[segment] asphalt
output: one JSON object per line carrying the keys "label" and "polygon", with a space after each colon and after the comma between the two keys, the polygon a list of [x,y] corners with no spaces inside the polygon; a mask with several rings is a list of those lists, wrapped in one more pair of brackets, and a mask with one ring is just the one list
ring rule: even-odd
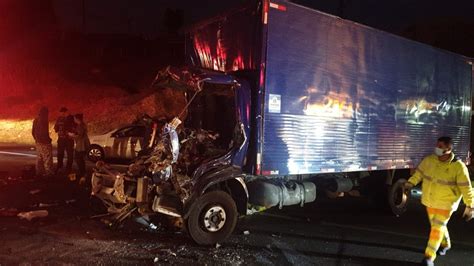
{"label": "asphalt", "polygon": [[[26,148],[0,149],[0,228],[0,265],[21,264],[102,264],[106,265],[169,264],[204,265],[386,265],[419,265],[429,232],[429,226],[424,209],[416,198],[412,198],[407,214],[398,218],[380,211],[366,199],[347,197],[331,200],[320,197],[315,203],[300,207],[287,207],[282,210],[274,209],[240,218],[237,228],[228,241],[216,247],[201,247],[193,243],[186,233],[175,229],[163,219],[155,220],[158,230],[147,229],[130,220],[120,228],[108,229],[95,215],[103,213],[86,189],[69,182],[63,177],[47,180],[29,179],[25,176],[19,179],[23,169],[34,162],[34,156],[6,154],[1,152],[35,154]],[[461,209],[452,216],[449,226],[453,247],[446,256],[437,258],[436,265],[474,265],[474,223],[466,223],[461,217]],[[15,213],[29,210],[47,209],[49,213],[48,217],[28,221],[19,219]],[[39,203],[53,205],[40,208]]]}

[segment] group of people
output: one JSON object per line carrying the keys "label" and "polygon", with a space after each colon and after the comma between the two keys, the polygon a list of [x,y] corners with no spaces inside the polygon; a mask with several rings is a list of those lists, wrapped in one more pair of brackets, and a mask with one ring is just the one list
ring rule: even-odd
{"label": "group of people", "polygon": [[[57,166],[55,170],[53,168],[53,155],[52,140],[50,136],[49,123],[49,112],[47,107],[42,107],[39,112],[38,117],[33,121],[32,134],[36,144],[37,155],[36,170],[37,176],[44,176],[49,177],[59,173],[64,173],[68,175],[72,181],[76,179],[76,175],[72,173],[73,161],[75,157],[78,170],[77,173],[80,183],[84,183],[86,180],[85,156],[90,144],[87,131],[87,126],[84,120],[83,114],[70,115],[68,109],[63,107],[59,110],[60,114],[54,126],[54,130],[58,134],[57,149]],[[63,164],[65,153],[67,157],[66,168]]]}

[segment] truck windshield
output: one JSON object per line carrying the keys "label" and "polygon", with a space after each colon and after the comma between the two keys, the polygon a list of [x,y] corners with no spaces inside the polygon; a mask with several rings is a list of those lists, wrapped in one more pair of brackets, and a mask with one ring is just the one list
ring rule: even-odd
{"label": "truck windshield", "polygon": [[190,128],[198,130],[204,130],[219,134],[219,137],[215,141],[215,145],[220,148],[224,152],[230,148],[230,145],[233,135],[234,128],[236,124],[236,116],[234,90],[231,85],[215,85],[206,84],[201,92],[199,93],[190,106],[188,114],[185,123],[186,128]]}

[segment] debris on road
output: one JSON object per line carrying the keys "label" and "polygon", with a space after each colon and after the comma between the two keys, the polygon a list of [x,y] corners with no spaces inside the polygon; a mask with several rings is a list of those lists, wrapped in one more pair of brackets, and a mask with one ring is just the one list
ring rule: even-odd
{"label": "debris on road", "polygon": [[170,250],[172,249],[165,249],[161,251],[164,252],[172,256],[176,257],[178,255],[174,252]]}
{"label": "debris on road", "polygon": [[215,248],[217,249],[221,247],[221,244],[217,243],[216,242]]}
{"label": "debris on road", "polygon": [[40,208],[55,207],[61,205],[58,203],[39,203],[38,206]]}
{"label": "debris on road", "polygon": [[242,233],[245,235],[250,235],[250,232],[247,230]]}
{"label": "debris on road", "polygon": [[1,208],[0,211],[0,216],[3,217],[13,217],[18,215],[19,211],[17,209],[13,208],[5,209],[7,208]]}
{"label": "debris on road", "polygon": [[31,190],[29,193],[32,195],[34,195],[42,191],[39,189],[33,189],[35,190]]}
{"label": "debris on road", "polygon": [[25,219],[29,221],[33,220],[35,218],[43,218],[48,216],[49,214],[47,210],[38,210],[36,211],[22,212],[17,215],[19,217],[22,219]]}
{"label": "debris on road", "polygon": [[66,204],[70,204],[75,202],[78,200],[74,199],[70,199],[72,200],[66,200],[65,202]]}

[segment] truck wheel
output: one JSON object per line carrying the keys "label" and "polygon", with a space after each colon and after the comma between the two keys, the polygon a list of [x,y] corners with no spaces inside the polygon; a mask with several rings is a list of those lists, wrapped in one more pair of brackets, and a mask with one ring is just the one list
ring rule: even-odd
{"label": "truck wheel", "polygon": [[397,180],[389,187],[388,194],[388,202],[392,212],[394,214],[398,217],[399,216],[406,212],[408,204],[410,193],[411,192],[404,189],[404,184],[407,180],[403,178],[401,178]]}
{"label": "truck wheel", "polygon": [[214,245],[217,243],[225,241],[230,235],[234,229],[236,224],[238,215],[236,205],[233,199],[228,193],[221,191],[212,191],[199,197],[193,205],[186,223],[187,229],[192,239],[199,245]]}

